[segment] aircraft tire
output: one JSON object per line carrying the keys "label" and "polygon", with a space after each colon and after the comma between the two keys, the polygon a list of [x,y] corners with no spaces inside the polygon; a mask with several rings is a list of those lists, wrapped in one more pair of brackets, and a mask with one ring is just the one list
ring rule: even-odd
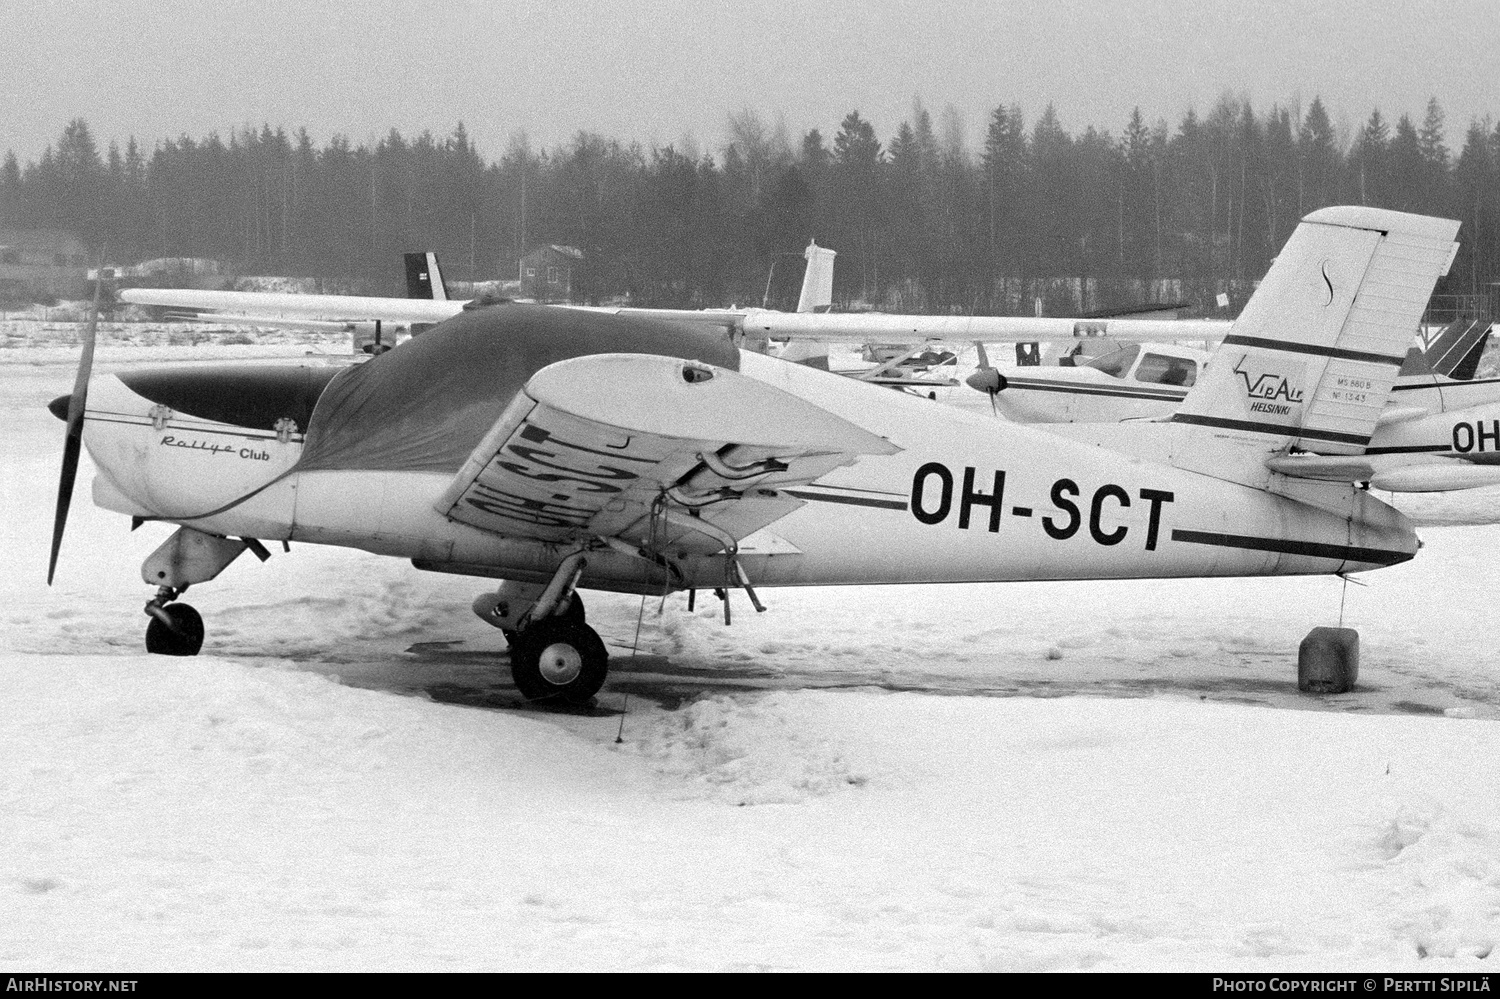
{"label": "aircraft tire", "polygon": [[201,615],[190,605],[178,603],[161,608],[172,621],[172,628],[155,617],[151,618],[146,631],[145,641],[147,653],[175,656],[193,656],[199,654],[205,635],[205,631]]}
{"label": "aircraft tire", "polygon": [[555,617],[537,622],[520,634],[511,649],[511,669],[513,681],[521,694],[529,700],[559,700],[571,704],[585,704],[599,691],[608,675],[608,653],[597,633],[586,625]]}

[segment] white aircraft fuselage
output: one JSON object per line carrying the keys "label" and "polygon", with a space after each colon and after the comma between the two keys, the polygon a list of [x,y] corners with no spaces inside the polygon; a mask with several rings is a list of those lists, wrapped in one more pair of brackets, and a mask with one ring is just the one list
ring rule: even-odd
{"label": "white aircraft fuselage", "polygon": [[[893,456],[869,456],[788,492],[803,505],[740,543],[739,558],[758,586],[1327,573],[1369,569],[1409,559],[1418,546],[1411,526],[1400,513],[1353,487],[1318,505],[1159,462],[1148,461],[740,350],[738,373],[805,399],[900,448]],[[178,523],[209,534],[348,546],[416,561],[422,568],[536,581],[548,579],[558,563],[558,546],[486,532],[442,516],[436,504],[453,479],[453,470],[397,471],[368,468],[298,470],[306,440],[302,427],[274,432],[191,415],[131,389],[129,375],[98,377],[89,397],[84,440],[100,471],[93,490],[97,504],[132,516]],[[606,549],[590,556],[582,587],[660,593],[663,574],[642,560]],[[679,586],[716,586],[726,573],[715,555],[687,555]],[[399,364],[404,347],[377,362]],[[183,378],[202,377],[189,368],[175,370]],[[521,386],[495,386],[505,397]]]}

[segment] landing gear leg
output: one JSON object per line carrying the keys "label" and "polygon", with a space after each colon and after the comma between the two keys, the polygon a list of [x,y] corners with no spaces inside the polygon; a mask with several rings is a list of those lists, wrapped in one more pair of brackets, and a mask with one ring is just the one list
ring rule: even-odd
{"label": "landing gear leg", "polygon": [[146,604],[145,612],[150,618],[145,637],[146,648],[149,653],[176,656],[193,656],[199,654],[204,638],[204,625],[200,614],[188,604],[171,603],[187,586],[177,589],[162,585],[155,598]]}
{"label": "landing gear leg", "polygon": [[[581,626],[585,626],[586,616],[585,608],[581,596],[575,591],[565,604],[560,604],[552,619],[561,620]],[[520,632],[514,629],[501,629],[509,647],[514,648],[518,640]]]}
{"label": "landing gear leg", "polygon": [[474,603],[474,610],[480,617],[503,631],[510,645],[511,674],[518,690],[529,700],[557,699],[572,704],[586,704],[602,686],[608,673],[608,653],[598,634],[585,623],[585,607],[575,588],[586,564],[581,551],[564,559],[547,585],[504,583],[496,594],[480,596]]}

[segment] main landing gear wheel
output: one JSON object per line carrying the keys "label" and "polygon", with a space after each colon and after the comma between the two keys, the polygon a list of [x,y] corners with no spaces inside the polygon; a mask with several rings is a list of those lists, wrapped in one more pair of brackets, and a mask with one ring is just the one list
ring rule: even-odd
{"label": "main landing gear wheel", "polygon": [[511,649],[511,673],[517,689],[529,700],[558,699],[570,704],[583,705],[602,687],[608,671],[608,653],[597,633],[587,626],[561,617],[553,617],[534,623],[517,637]]}
{"label": "main landing gear wheel", "polygon": [[202,617],[191,605],[176,603],[159,607],[153,612],[146,632],[145,641],[147,652],[154,654],[177,656],[193,656],[198,654],[203,643],[205,633]]}

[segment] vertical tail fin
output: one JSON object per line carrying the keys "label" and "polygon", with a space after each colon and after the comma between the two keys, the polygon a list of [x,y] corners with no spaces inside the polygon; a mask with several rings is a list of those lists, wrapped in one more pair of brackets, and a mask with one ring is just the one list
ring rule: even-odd
{"label": "vertical tail fin", "polygon": [[1437,372],[1455,380],[1466,381],[1472,380],[1476,375],[1480,362],[1483,358],[1490,335],[1490,325],[1483,325],[1484,331],[1475,341],[1467,352],[1445,372]]}
{"label": "vertical tail fin", "polygon": [[408,297],[414,299],[428,299],[438,301],[449,301],[448,289],[442,277],[436,253],[429,251],[425,252],[407,252],[404,256]]}
{"label": "vertical tail fin", "polygon": [[1173,461],[1216,475],[1244,479],[1246,465],[1225,460],[1227,454],[1258,455],[1257,467],[1267,455],[1295,447],[1327,454],[1360,454],[1367,445],[1437,279],[1446,273],[1456,250],[1457,221],[1361,207],[1332,207],[1316,211],[1302,219],[1172,420],[1199,432],[1184,431]]}
{"label": "vertical tail fin", "polygon": [[1489,335],[1490,323],[1488,319],[1458,319],[1445,328],[1427,349],[1425,357],[1432,372],[1458,380],[1467,380],[1472,378]]}
{"label": "vertical tail fin", "polygon": [[803,253],[807,263],[797,309],[798,313],[826,311],[831,304],[834,260],[837,251],[817,246],[815,241],[811,241]]}

